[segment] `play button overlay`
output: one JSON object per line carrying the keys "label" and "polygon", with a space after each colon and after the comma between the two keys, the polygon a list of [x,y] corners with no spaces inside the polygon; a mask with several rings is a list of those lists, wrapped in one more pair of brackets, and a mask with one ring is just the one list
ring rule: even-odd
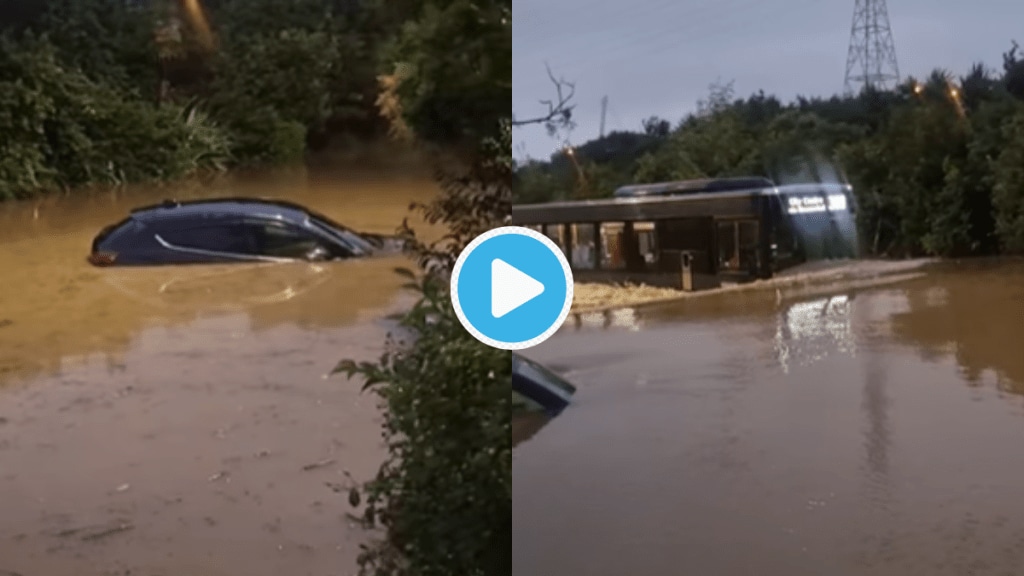
{"label": "play button overlay", "polygon": [[492,317],[501,318],[542,294],[545,289],[543,284],[500,259],[494,259],[492,263],[491,280],[491,301]]}
{"label": "play button overlay", "polygon": [[549,237],[528,228],[510,226],[494,229],[474,239],[460,255],[455,265],[451,281],[452,304],[461,324],[476,338],[487,345],[506,350],[520,350],[539,344],[555,333],[567,318],[573,299],[573,280],[569,264],[562,251]]}

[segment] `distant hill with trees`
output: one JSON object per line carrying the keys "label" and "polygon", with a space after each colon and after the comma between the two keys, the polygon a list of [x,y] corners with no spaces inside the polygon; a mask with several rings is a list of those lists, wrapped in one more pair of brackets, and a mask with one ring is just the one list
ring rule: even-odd
{"label": "distant hill with trees", "polygon": [[707,177],[766,176],[781,184],[840,180],[852,183],[857,193],[860,231],[873,254],[899,256],[935,255],[958,256],[1024,252],[1024,59],[1016,43],[1003,56],[1001,71],[991,71],[979,63],[960,77],[939,69],[923,80],[909,79],[893,91],[867,90],[857,95],[826,98],[798,98],[789,103],[761,92],[745,98],[735,98],[731,84],[715,84],[694,113],[675,123],[656,117],[649,118],[638,131],[615,132],[544,159],[520,162],[515,181],[515,203],[530,203],[566,199],[609,197],[620,185]]}

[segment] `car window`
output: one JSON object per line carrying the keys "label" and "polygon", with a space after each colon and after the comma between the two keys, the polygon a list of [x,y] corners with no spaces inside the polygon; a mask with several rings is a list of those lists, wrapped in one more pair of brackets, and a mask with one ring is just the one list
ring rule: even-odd
{"label": "car window", "polygon": [[543,406],[539,403],[514,390],[513,389],[512,394],[513,412],[517,414],[528,413],[541,413],[545,411]]}
{"label": "car window", "polygon": [[273,222],[266,223],[252,223],[248,224],[254,235],[260,253],[269,256],[284,258],[304,259],[317,248],[326,248],[325,243],[317,236],[307,231],[291,225]]}
{"label": "car window", "polygon": [[326,233],[338,239],[356,253],[367,254],[374,251],[374,247],[371,243],[354,232],[340,225],[334,225],[327,221],[316,218],[311,218],[310,222],[315,226]]}
{"label": "car window", "polygon": [[551,392],[567,400],[576,392],[576,387],[563,378],[541,365],[515,353],[512,358],[512,372],[533,382],[542,385]]}
{"label": "car window", "polygon": [[160,237],[170,244],[178,247],[224,253],[251,255],[256,254],[252,236],[246,228],[239,224],[225,224],[166,230],[159,232]]}

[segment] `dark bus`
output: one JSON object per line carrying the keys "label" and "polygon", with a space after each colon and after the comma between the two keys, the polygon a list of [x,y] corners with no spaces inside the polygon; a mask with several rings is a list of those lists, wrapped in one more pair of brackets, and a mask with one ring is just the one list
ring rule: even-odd
{"label": "dark bus", "polygon": [[845,184],[808,184],[779,186],[764,178],[734,178],[626,186],[616,191],[613,199],[563,202],[512,206],[512,222],[544,233],[563,249],[579,281],[639,282],[693,290],[720,285],[724,282],[741,282],[771,277],[777,273],[811,261],[856,258],[858,254],[853,188]]}

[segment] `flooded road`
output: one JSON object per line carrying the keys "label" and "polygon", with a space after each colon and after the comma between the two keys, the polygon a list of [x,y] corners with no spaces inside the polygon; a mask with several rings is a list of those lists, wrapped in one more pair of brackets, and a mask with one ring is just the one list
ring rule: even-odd
{"label": "flooded road", "polygon": [[1024,566],[1024,263],[943,265],[905,283],[863,290],[799,296],[775,291],[704,298],[634,314],[621,311],[606,329],[572,325],[526,354],[564,372],[580,387],[576,404],[519,447],[514,457],[513,557],[515,575],[817,575],[915,576],[1016,575]]}
{"label": "flooded road", "polygon": [[131,208],[169,198],[185,199],[218,196],[267,196],[300,202],[358,230],[390,234],[407,214],[409,201],[428,199],[436,192],[428,177],[361,177],[314,170],[227,179],[210,184],[53,197],[34,203],[0,205],[0,475],[0,574],[66,576],[248,575],[335,575],[352,573],[361,533],[346,522],[346,493],[336,494],[350,476],[364,480],[380,462],[378,415],[372,397],[358,394],[358,384],[324,376],[341,357],[376,358],[387,327],[379,320],[405,303],[392,268],[408,264],[397,258],[318,264],[196,266],[141,269],[95,269],[85,262],[91,240],[101,227],[124,217]]}

